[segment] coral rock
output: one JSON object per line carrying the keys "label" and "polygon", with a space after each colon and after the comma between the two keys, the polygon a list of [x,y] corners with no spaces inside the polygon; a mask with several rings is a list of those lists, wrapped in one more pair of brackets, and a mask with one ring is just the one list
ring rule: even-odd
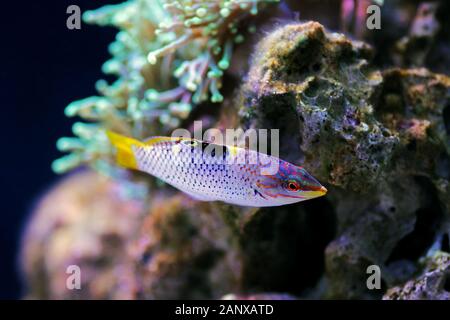
{"label": "coral rock", "polygon": [[450,300],[450,255],[442,252],[437,252],[432,256],[426,258],[424,270],[421,275],[401,286],[389,289],[383,297],[384,300],[426,300],[430,299],[435,300]]}
{"label": "coral rock", "polygon": [[[331,33],[315,21],[301,24],[290,24],[275,30],[260,42],[253,57],[247,81],[242,86],[240,100],[242,104],[240,115],[245,128],[280,128],[280,157],[302,165],[316,176],[331,190],[327,198],[337,219],[337,238],[330,243],[325,252],[325,267],[324,296],[334,298],[381,298],[382,290],[368,291],[365,280],[367,266],[374,264],[379,265],[383,271],[383,285],[391,286],[401,281],[388,265],[418,259],[430,247],[437,236],[446,231],[444,222],[449,218],[449,146],[448,117],[445,111],[450,102],[450,80],[447,76],[435,74],[425,69],[392,69],[381,72],[371,65],[372,49],[361,42],[353,41],[341,34]],[[404,262],[405,269],[409,262]]]}

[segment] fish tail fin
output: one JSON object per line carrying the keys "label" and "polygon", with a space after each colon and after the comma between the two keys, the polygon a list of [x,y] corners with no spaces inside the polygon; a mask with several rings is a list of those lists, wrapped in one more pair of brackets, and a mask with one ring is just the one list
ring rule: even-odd
{"label": "fish tail fin", "polygon": [[115,133],[111,131],[107,130],[106,132],[107,136],[111,143],[116,149],[116,162],[121,166],[131,169],[138,169],[138,165],[136,159],[133,149],[134,146],[143,146],[143,143],[137,140]]}

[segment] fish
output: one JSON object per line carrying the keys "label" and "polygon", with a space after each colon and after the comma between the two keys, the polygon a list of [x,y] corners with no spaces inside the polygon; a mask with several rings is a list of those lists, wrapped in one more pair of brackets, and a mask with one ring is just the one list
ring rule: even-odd
{"label": "fish", "polygon": [[110,131],[106,131],[107,136],[115,151],[115,160],[118,165],[125,168],[141,171],[156,177],[197,200],[204,201],[220,201],[230,204],[248,207],[270,207],[290,204],[322,196],[327,193],[327,189],[302,167],[297,166],[273,156],[262,153],[255,150],[183,137],[168,137],[156,136],[142,141]]}

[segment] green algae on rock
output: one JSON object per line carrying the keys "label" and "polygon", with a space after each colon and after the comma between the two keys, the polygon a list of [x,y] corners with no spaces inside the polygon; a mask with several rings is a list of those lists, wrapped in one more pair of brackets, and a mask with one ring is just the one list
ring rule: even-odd
{"label": "green algae on rock", "polygon": [[390,162],[392,151],[399,142],[397,137],[389,132],[375,117],[372,101],[376,98],[379,93],[382,80],[381,72],[369,68],[370,48],[362,43],[350,41],[341,34],[327,33],[321,25],[314,22],[303,24],[292,24],[276,30],[263,40],[257,48],[249,74],[249,78],[243,89],[244,105],[241,112],[248,126],[267,128],[281,128],[281,141],[289,141],[290,145],[283,143],[285,150],[289,150],[289,155],[281,150],[282,156],[295,160],[314,172],[318,178],[328,180],[331,184],[354,190],[368,189],[379,181]]}

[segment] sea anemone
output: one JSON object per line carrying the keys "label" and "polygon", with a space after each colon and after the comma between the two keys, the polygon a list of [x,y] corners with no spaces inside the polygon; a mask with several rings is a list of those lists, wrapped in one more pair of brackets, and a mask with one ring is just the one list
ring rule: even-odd
{"label": "sea anemone", "polygon": [[179,125],[182,120],[187,118],[194,107],[203,102],[221,103],[224,99],[220,91],[224,71],[229,67],[235,45],[244,41],[245,32],[255,32],[255,26],[241,22],[259,13],[258,6],[267,3],[279,2],[279,0],[131,0],[117,5],[109,5],[93,11],[86,12],[83,16],[84,22],[114,26],[120,29],[115,40],[109,47],[112,58],[103,65],[102,72],[117,76],[117,80],[109,85],[104,79],[97,82],[96,87],[100,95],[73,102],[67,106],[65,113],[68,117],[79,116],[90,123],[76,122],[73,127],[74,138],[60,138],[57,143],[58,149],[69,154],[53,162],[52,167],[55,172],[62,173],[82,164],[89,164],[99,169],[109,168],[108,163],[111,153],[111,149],[104,132],[105,128],[140,139],[153,135],[167,134]]}

